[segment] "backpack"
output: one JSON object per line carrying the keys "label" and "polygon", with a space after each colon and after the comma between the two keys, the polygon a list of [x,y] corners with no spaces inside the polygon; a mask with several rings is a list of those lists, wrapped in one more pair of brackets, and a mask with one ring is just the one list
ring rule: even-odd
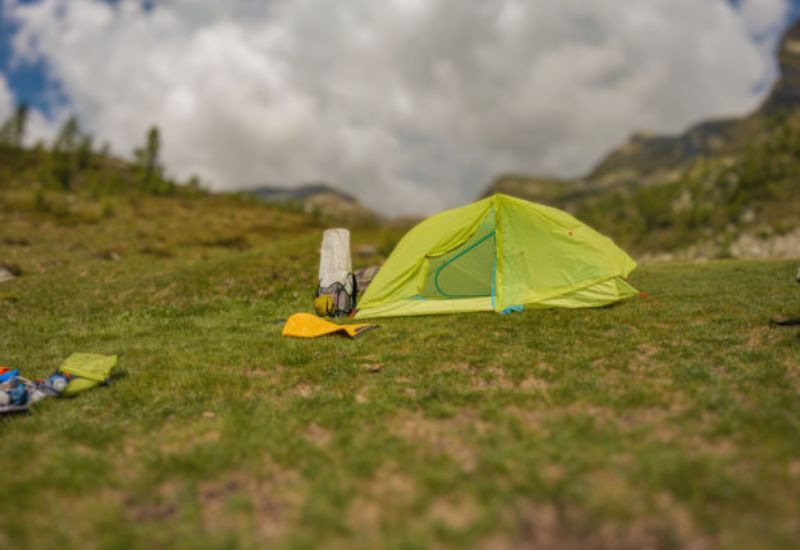
{"label": "backpack", "polygon": [[316,314],[325,317],[344,317],[349,315],[355,309],[357,297],[357,282],[354,273],[348,273],[345,277],[343,282],[336,282],[326,287],[318,286],[314,303]]}
{"label": "backpack", "polygon": [[314,307],[318,315],[325,317],[341,317],[348,316],[355,309],[357,294],[357,281],[352,269],[349,243],[351,234],[345,229],[329,229],[324,232],[321,253],[319,275],[319,283],[315,294]]}

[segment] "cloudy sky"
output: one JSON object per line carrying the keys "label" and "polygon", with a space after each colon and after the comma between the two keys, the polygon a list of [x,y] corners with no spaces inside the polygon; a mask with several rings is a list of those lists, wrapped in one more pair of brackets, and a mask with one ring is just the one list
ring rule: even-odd
{"label": "cloudy sky", "polygon": [[68,113],[77,113],[83,126],[121,155],[127,155],[142,141],[147,127],[157,123],[165,136],[165,160],[173,176],[199,175],[214,189],[239,189],[267,184],[291,186],[310,181],[330,181],[386,214],[423,214],[475,199],[495,175],[508,172],[566,176],[580,175],[634,131],[677,132],[704,118],[744,113],[758,105],[775,77],[774,48],[779,35],[798,10],[792,0],[272,0],[150,0],[0,0],[0,119],[7,117],[17,100],[34,105],[29,139],[49,139]]}

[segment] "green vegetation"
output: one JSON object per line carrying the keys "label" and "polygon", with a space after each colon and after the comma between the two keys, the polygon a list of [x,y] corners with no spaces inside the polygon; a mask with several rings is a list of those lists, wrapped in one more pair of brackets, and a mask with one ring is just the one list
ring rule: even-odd
{"label": "green vegetation", "polygon": [[774,116],[764,131],[759,134],[738,154],[732,157],[706,158],[697,161],[678,178],[667,183],[621,188],[587,198],[576,205],[576,213],[582,220],[611,235],[621,244],[636,251],[677,250],[696,242],[709,241],[718,243],[718,254],[726,255],[726,246],[744,231],[759,231],[765,236],[786,231],[797,222],[797,214],[800,210],[800,114],[783,112]]}
{"label": "green vegetation", "polygon": [[[12,548],[67,547],[427,547],[431,546],[665,548],[788,548],[800,545],[800,342],[796,331],[767,327],[768,318],[800,312],[800,285],[790,283],[795,264],[776,261],[648,264],[635,273],[632,283],[651,295],[606,309],[533,311],[507,316],[481,314],[382,320],[380,329],[354,341],[338,337],[302,342],[280,337],[281,321],[293,312],[309,310],[316,277],[320,228],[310,217],[237,197],[193,195],[159,196],[141,191],[95,196],[89,183],[68,194],[50,187],[31,188],[27,182],[0,190],[0,262],[17,265],[20,278],[0,285],[0,361],[33,377],[44,376],[74,351],[120,354],[119,374],[113,384],[70,400],[43,400],[30,414],[0,418],[5,497],[0,500],[0,546]],[[355,231],[354,245],[390,243],[399,236],[384,228]],[[32,150],[17,158],[27,179],[40,167]],[[64,204],[65,213],[36,207],[41,196],[48,205]],[[138,172],[113,175],[129,183]]]}
{"label": "green vegetation", "polygon": [[12,116],[0,126],[0,187],[13,187],[17,189],[33,189],[39,197],[36,204],[45,211],[50,211],[50,205],[42,197],[55,193],[83,191],[89,193],[97,200],[110,196],[196,194],[200,192],[199,181],[195,176],[183,185],[165,175],[163,167],[160,163],[161,138],[158,128],[154,126],[147,133],[145,145],[133,151],[135,160],[131,162],[110,156],[108,144],[95,149],[93,137],[81,129],[78,119],[74,116],[67,118],[51,146],[41,143],[32,148],[24,147],[28,109],[21,104]]}
{"label": "green vegetation", "polygon": [[19,104],[15,110],[14,114],[0,126],[0,146],[15,148],[22,147],[27,124],[28,112],[28,107],[24,104]]}

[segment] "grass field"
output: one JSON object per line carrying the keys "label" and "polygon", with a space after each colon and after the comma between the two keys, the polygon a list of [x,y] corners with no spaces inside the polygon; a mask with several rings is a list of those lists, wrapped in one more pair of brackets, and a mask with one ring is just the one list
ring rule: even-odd
{"label": "grass field", "polygon": [[[0,363],[19,368],[30,377],[45,376],[73,351],[120,354],[116,382],[73,399],[44,400],[29,414],[0,418],[0,458],[3,494],[0,500],[0,548],[296,547],[661,548],[787,548],[800,546],[800,338],[796,330],[768,327],[769,317],[800,314],[800,286],[791,282],[797,262],[773,261],[648,264],[636,271],[631,282],[650,296],[600,310],[529,311],[507,317],[485,314],[381,320],[381,328],[354,341],[335,337],[304,342],[281,337],[282,318],[308,309],[315,284],[320,228],[303,216],[231,198],[117,200],[115,204],[69,203],[55,214],[38,211],[25,195],[7,194],[0,205],[0,261],[20,267],[23,276],[0,286]],[[354,241],[382,246],[398,236],[376,228],[356,231]]]}

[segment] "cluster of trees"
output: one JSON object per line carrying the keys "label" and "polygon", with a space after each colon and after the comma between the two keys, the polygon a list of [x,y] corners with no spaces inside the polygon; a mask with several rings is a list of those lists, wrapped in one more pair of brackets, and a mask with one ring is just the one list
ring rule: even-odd
{"label": "cluster of trees", "polygon": [[[87,186],[97,190],[100,186],[105,190],[133,189],[150,194],[171,194],[175,192],[175,182],[166,177],[161,160],[162,141],[159,129],[154,125],[148,130],[144,145],[134,150],[134,163],[126,162],[112,157],[107,143],[96,149],[92,135],[81,128],[77,117],[71,116],[65,121],[53,142],[49,146],[41,142],[30,148],[25,147],[26,135],[29,119],[29,108],[24,104],[20,104],[8,119],[0,125],[0,153],[4,153],[3,158],[15,162],[14,171],[18,176],[20,172],[35,170],[37,180],[43,184],[69,191],[81,186]],[[193,187],[198,185],[193,177]]]}

